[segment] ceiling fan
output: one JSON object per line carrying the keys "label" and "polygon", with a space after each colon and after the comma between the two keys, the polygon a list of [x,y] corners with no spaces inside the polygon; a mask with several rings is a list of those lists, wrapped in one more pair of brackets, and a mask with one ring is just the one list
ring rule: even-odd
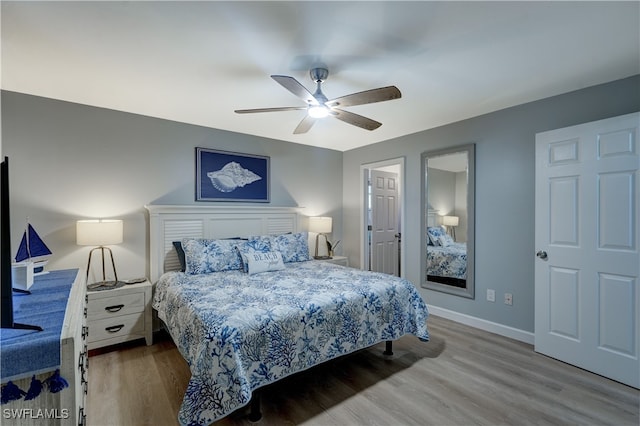
{"label": "ceiling fan", "polygon": [[278,75],[270,75],[274,80],[292,93],[306,102],[308,106],[264,108],[235,110],[238,114],[251,113],[299,110],[307,110],[307,114],[294,130],[294,134],[306,133],[318,119],[331,116],[349,124],[368,130],[376,130],[382,123],[354,113],[340,109],[344,107],[373,103],[401,98],[401,93],[397,87],[390,86],[354,93],[329,100],[322,92],[321,85],[328,77],[328,70],[324,68],[312,68],[310,72],[311,79],[317,83],[317,89],[313,94],[294,78],[290,76]]}

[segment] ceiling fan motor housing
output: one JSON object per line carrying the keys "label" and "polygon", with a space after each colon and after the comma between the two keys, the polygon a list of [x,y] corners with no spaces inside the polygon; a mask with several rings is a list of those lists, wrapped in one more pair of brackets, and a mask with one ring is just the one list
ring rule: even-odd
{"label": "ceiling fan motor housing", "polygon": [[328,75],[328,69],[324,68],[314,68],[310,70],[310,75],[311,79],[315,82],[323,82],[327,79]]}

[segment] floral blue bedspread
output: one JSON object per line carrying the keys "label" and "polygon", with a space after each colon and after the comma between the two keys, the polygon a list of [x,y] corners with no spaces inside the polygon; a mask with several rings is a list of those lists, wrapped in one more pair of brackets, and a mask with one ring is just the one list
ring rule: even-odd
{"label": "floral blue bedspread", "polygon": [[465,243],[452,243],[445,247],[441,246],[427,245],[427,274],[430,275],[454,278],[462,279],[466,279],[467,271],[467,252]]}
{"label": "floral blue bedspread", "polygon": [[406,334],[413,334],[425,342],[429,339],[426,323],[429,311],[414,285],[407,280],[379,273],[368,272],[317,261],[287,263],[285,270],[249,275],[237,270],[190,276],[180,272],[168,272],[157,281],[153,304],[191,370],[191,376],[178,417],[181,425],[208,425],[249,402],[253,390],[323,362],[387,340],[394,340]]}

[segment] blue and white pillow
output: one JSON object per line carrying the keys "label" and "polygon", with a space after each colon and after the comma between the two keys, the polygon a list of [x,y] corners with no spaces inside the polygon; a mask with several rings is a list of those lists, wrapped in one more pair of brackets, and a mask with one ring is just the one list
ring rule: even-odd
{"label": "blue and white pillow", "polygon": [[200,239],[182,239],[182,245],[185,255],[185,273],[193,275],[200,274],[204,274],[228,270],[243,269],[242,259],[236,247],[244,242],[240,240],[222,240]]}
{"label": "blue and white pillow", "polygon": [[253,236],[236,247],[242,259],[243,267],[244,272],[248,272],[248,264],[245,256],[252,253],[265,253],[271,251],[271,244],[269,236]]}
{"label": "blue and white pillow", "polygon": [[271,248],[274,251],[281,252],[284,263],[306,261],[311,260],[308,244],[308,232],[301,232],[299,233],[282,234],[275,236],[270,236]]}
{"label": "blue and white pillow", "polygon": [[243,254],[243,259],[247,265],[247,271],[249,275],[265,272],[282,270],[285,269],[281,253],[276,251],[262,252],[255,251],[244,255]]}
{"label": "blue and white pillow", "polygon": [[427,230],[427,235],[429,239],[430,243],[430,245],[439,246],[440,244],[439,238],[444,235],[447,235],[443,227],[442,226],[439,226],[435,227],[428,227]]}

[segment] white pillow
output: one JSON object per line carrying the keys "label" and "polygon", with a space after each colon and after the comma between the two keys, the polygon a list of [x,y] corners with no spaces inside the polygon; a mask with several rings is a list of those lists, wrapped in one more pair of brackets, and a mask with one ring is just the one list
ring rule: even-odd
{"label": "white pillow", "polygon": [[276,271],[285,269],[281,253],[276,251],[269,252],[254,252],[242,254],[244,260],[248,267],[247,273],[251,275],[263,272]]}
{"label": "white pillow", "polygon": [[446,234],[444,234],[436,238],[440,246],[445,247],[446,247],[450,246],[453,242],[452,238],[448,235]]}

